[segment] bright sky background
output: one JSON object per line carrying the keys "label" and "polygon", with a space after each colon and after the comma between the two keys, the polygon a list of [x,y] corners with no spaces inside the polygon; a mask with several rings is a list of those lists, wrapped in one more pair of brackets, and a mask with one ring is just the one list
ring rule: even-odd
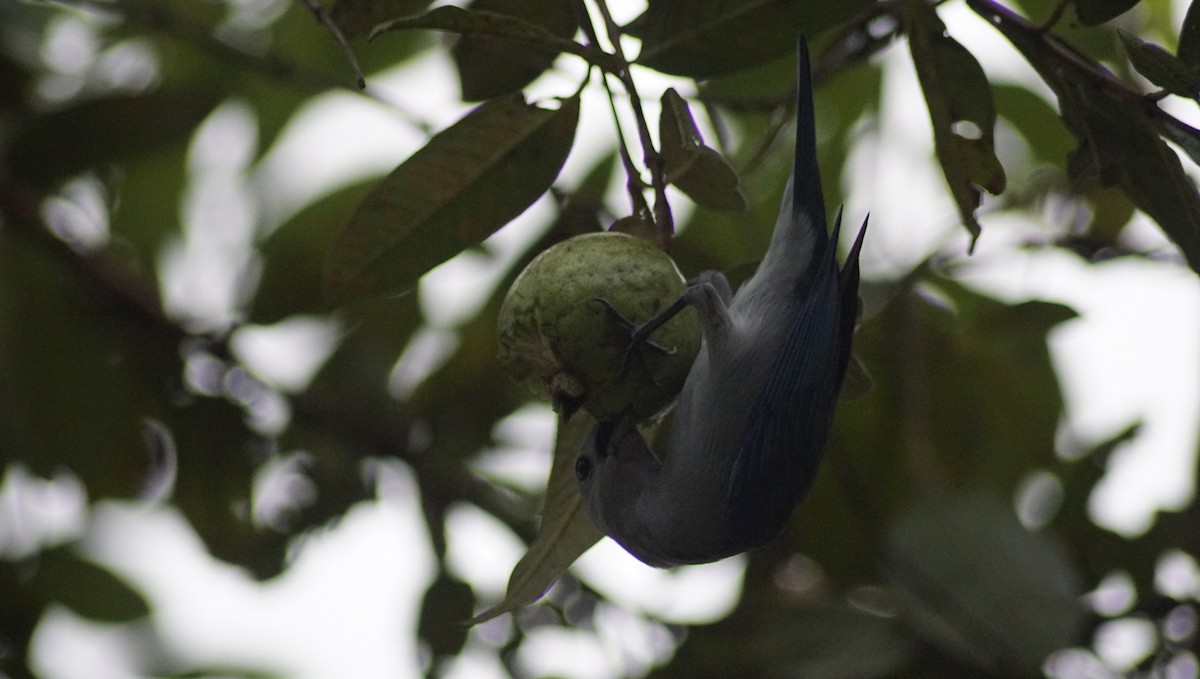
{"label": "bright sky background", "polygon": [[[294,566],[273,582],[257,585],[237,569],[213,561],[190,529],[173,510],[111,502],[100,505],[85,530],[89,553],[138,584],[153,602],[155,627],[186,657],[198,662],[259,664],[297,678],[417,676],[416,610],[435,570],[411,475],[398,464],[382,469],[378,501],[357,506],[334,528],[307,539]],[[1100,523],[1130,534],[1146,529],[1157,507],[1179,507],[1190,499],[1200,395],[1200,282],[1188,269],[1172,263],[1122,260],[1087,266],[1060,252],[1023,253],[1013,247],[1021,235],[1045,226],[985,214],[983,236],[963,275],[968,283],[1007,300],[1042,299],[1066,302],[1082,314],[1053,332],[1050,346],[1068,398],[1063,440],[1085,445],[1105,439],[1140,417],[1146,424],[1140,436],[1116,454],[1113,467],[1093,497],[1093,514]],[[285,187],[277,195],[313,197],[367,174],[389,170],[423,144],[423,137],[383,108],[350,94],[335,93],[317,98],[298,113],[281,142],[258,168],[247,168],[255,144],[251,112],[235,103],[224,107],[206,125],[192,155],[193,179],[185,214],[193,228],[164,258],[161,276],[172,313],[217,324],[233,313],[235,273],[252,235],[256,212],[279,222],[302,205],[253,205],[255,185]],[[671,653],[668,630],[637,615],[641,610],[674,622],[699,622],[724,616],[739,595],[742,559],[666,572],[643,566],[606,540],[580,560],[574,571],[613,602],[600,604],[596,634],[547,628],[535,632],[518,660],[529,672],[598,679],[634,672]],[[847,214],[871,213],[872,228],[861,259],[865,277],[886,277],[950,243],[966,243],[932,154],[928,116],[903,44],[884,52],[886,109],[875,130],[861,136],[846,169]],[[411,389],[443,358],[455,324],[473,313],[511,257],[543,227],[552,210],[540,203],[492,239],[498,262],[463,255],[426,276],[419,293],[433,326],[400,362],[392,381],[397,390]],[[144,631],[136,626],[96,626],[56,608],[39,627],[35,642],[38,671],[49,679],[122,679],[134,676],[125,658]],[[507,529],[481,511],[464,505],[449,515],[449,564],[484,599],[498,599],[523,546]],[[308,378],[338,329],[310,319],[280,330],[245,332],[234,344],[245,360],[282,386],[296,388]],[[434,52],[370,81],[375,92],[445,127],[462,113],[455,76],[444,52]],[[483,467],[535,489],[545,480],[554,421],[545,407],[529,407],[515,414],[497,432],[506,445],[486,456]],[[1037,79],[1025,62],[959,2],[939,9],[953,36],[971,48],[993,81]],[[580,130],[603,130],[581,135],[561,180],[571,186],[600,154],[610,137],[607,104],[593,89],[585,98]],[[507,638],[504,617],[474,632],[451,677],[506,677],[492,650]],[[80,511],[57,487],[32,485],[46,499],[46,522],[62,526]],[[549,76],[533,86],[534,97],[573,91],[580,65],[564,57],[558,62],[571,77]],[[1145,245],[1165,242],[1155,226],[1143,219],[1132,236]],[[658,92],[671,82],[645,71],[635,74],[643,92]],[[1026,153],[1022,139],[1002,128],[1001,155]],[[228,282],[202,298],[195,293],[200,278]],[[211,229],[213,206],[221,206],[221,230]],[[0,501],[0,544],[4,537],[5,502]],[[1116,658],[1129,644],[1123,636],[1112,652]],[[610,204],[624,205],[618,185]]]}

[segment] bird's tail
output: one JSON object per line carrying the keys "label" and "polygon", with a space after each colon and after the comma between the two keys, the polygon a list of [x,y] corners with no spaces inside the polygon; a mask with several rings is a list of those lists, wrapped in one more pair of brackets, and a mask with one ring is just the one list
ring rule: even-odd
{"label": "bird's tail", "polygon": [[797,122],[794,159],[792,205],[793,224],[810,225],[816,233],[814,253],[822,253],[828,243],[826,215],[818,163],[810,56],[805,36],[801,33],[798,37],[797,54],[797,105],[796,118]]}

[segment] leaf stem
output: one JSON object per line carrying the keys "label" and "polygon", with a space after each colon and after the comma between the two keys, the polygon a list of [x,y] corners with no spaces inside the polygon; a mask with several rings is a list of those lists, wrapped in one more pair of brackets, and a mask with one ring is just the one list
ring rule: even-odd
{"label": "leaf stem", "polygon": [[362,91],[366,86],[365,78],[355,55],[343,33],[323,6],[316,0],[297,0],[313,14],[317,21],[327,29],[338,43],[354,75],[357,88]]}
{"label": "leaf stem", "polygon": [[613,92],[607,80],[607,74],[602,72],[601,77],[604,88],[607,94],[619,142],[618,150],[627,174],[627,188],[630,197],[632,210],[638,217],[649,221],[653,221],[653,214],[643,195],[645,185],[628,149],[628,144],[622,127]]}

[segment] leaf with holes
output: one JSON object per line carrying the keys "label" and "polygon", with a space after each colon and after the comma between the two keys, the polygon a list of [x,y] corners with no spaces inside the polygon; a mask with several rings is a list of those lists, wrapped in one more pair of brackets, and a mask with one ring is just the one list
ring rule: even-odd
{"label": "leaf with holes", "polygon": [[1005,172],[995,154],[994,129],[997,115],[990,86],[983,70],[971,53],[946,33],[945,26],[931,6],[921,3],[907,3],[905,20],[910,39],[910,49],[930,114],[937,155],[964,224],[975,239],[980,234],[980,227],[974,213],[980,204],[982,188],[995,195],[1004,191],[1006,183]]}
{"label": "leaf with holes", "polygon": [[1159,136],[1160,132],[1185,138],[1189,135],[1185,125],[1164,124],[1168,119],[1163,115],[1151,120],[1142,99],[1118,87],[1098,87],[1095,76],[1103,67],[1006,8],[980,0],[968,0],[968,5],[1001,32],[1025,57],[1057,95],[1063,120],[1079,143],[1068,159],[1068,171],[1076,185],[1098,182],[1104,186],[1119,186],[1137,207],[1157,222],[1168,237],[1174,241],[1193,270],[1200,273],[1200,196],[1184,170],[1177,154]]}
{"label": "leaf with holes", "polygon": [[518,95],[487,102],[438,135],[398,167],[365,197],[332,245],[325,264],[324,279],[326,298],[340,304],[355,298],[408,292],[423,274],[471,245],[475,245],[522,213],[547,190],[555,180],[571,148],[579,112],[578,98],[566,99],[556,111],[531,105]]}
{"label": "leaf with holes", "polygon": [[1092,87],[1089,83],[1071,80],[1065,83],[1059,94],[1064,119],[1079,139],[1079,146],[1070,156],[1068,166],[1076,182],[1094,172],[1103,186],[1120,186],[1137,207],[1157,222],[1165,233],[1179,248],[1193,270],[1200,272],[1200,199],[1195,186],[1184,171],[1178,156],[1159,136],[1159,128],[1146,115],[1138,100],[1121,99]]}

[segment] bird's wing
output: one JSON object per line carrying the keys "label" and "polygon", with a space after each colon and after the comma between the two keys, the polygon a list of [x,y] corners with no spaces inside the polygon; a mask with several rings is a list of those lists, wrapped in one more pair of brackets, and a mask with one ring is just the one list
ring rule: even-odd
{"label": "bird's wing", "polygon": [[[826,233],[825,208],[818,167],[810,62],[806,42],[800,35],[797,52],[797,126],[792,184],[791,212],[775,228],[793,230],[790,238],[772,238],[772,248],[807,242],[812,249],[808,267],[789,292],[798,303],[787,306],[794,311],[781,347],[773,360],[772,372],[755,405],[731,474],[728,498],[731,525],[735,535],[744,536],[753,546],[774,537],[811,484],[827,439],[850,338],[843,333],[841,293],[835,254],[841,216],[835,223],[832,239]],[[775,265],[785,264],[792,253],[782,252],[784,259]]]}
{"label": "bird's wing", "polygon": [[771,374],[755,404],[731,476],[728,496],[731,525],[737,535],[760,536],[753,543],[765,542],[776,534],[810,486],[818,467],[832,420],[843,364],[842,355],[849,346],[849,337],[842,337],[836,268],[833,252],[822,255],[821,272],[811,280],[811,290],[792,322],[785,340],[773,362]]}

